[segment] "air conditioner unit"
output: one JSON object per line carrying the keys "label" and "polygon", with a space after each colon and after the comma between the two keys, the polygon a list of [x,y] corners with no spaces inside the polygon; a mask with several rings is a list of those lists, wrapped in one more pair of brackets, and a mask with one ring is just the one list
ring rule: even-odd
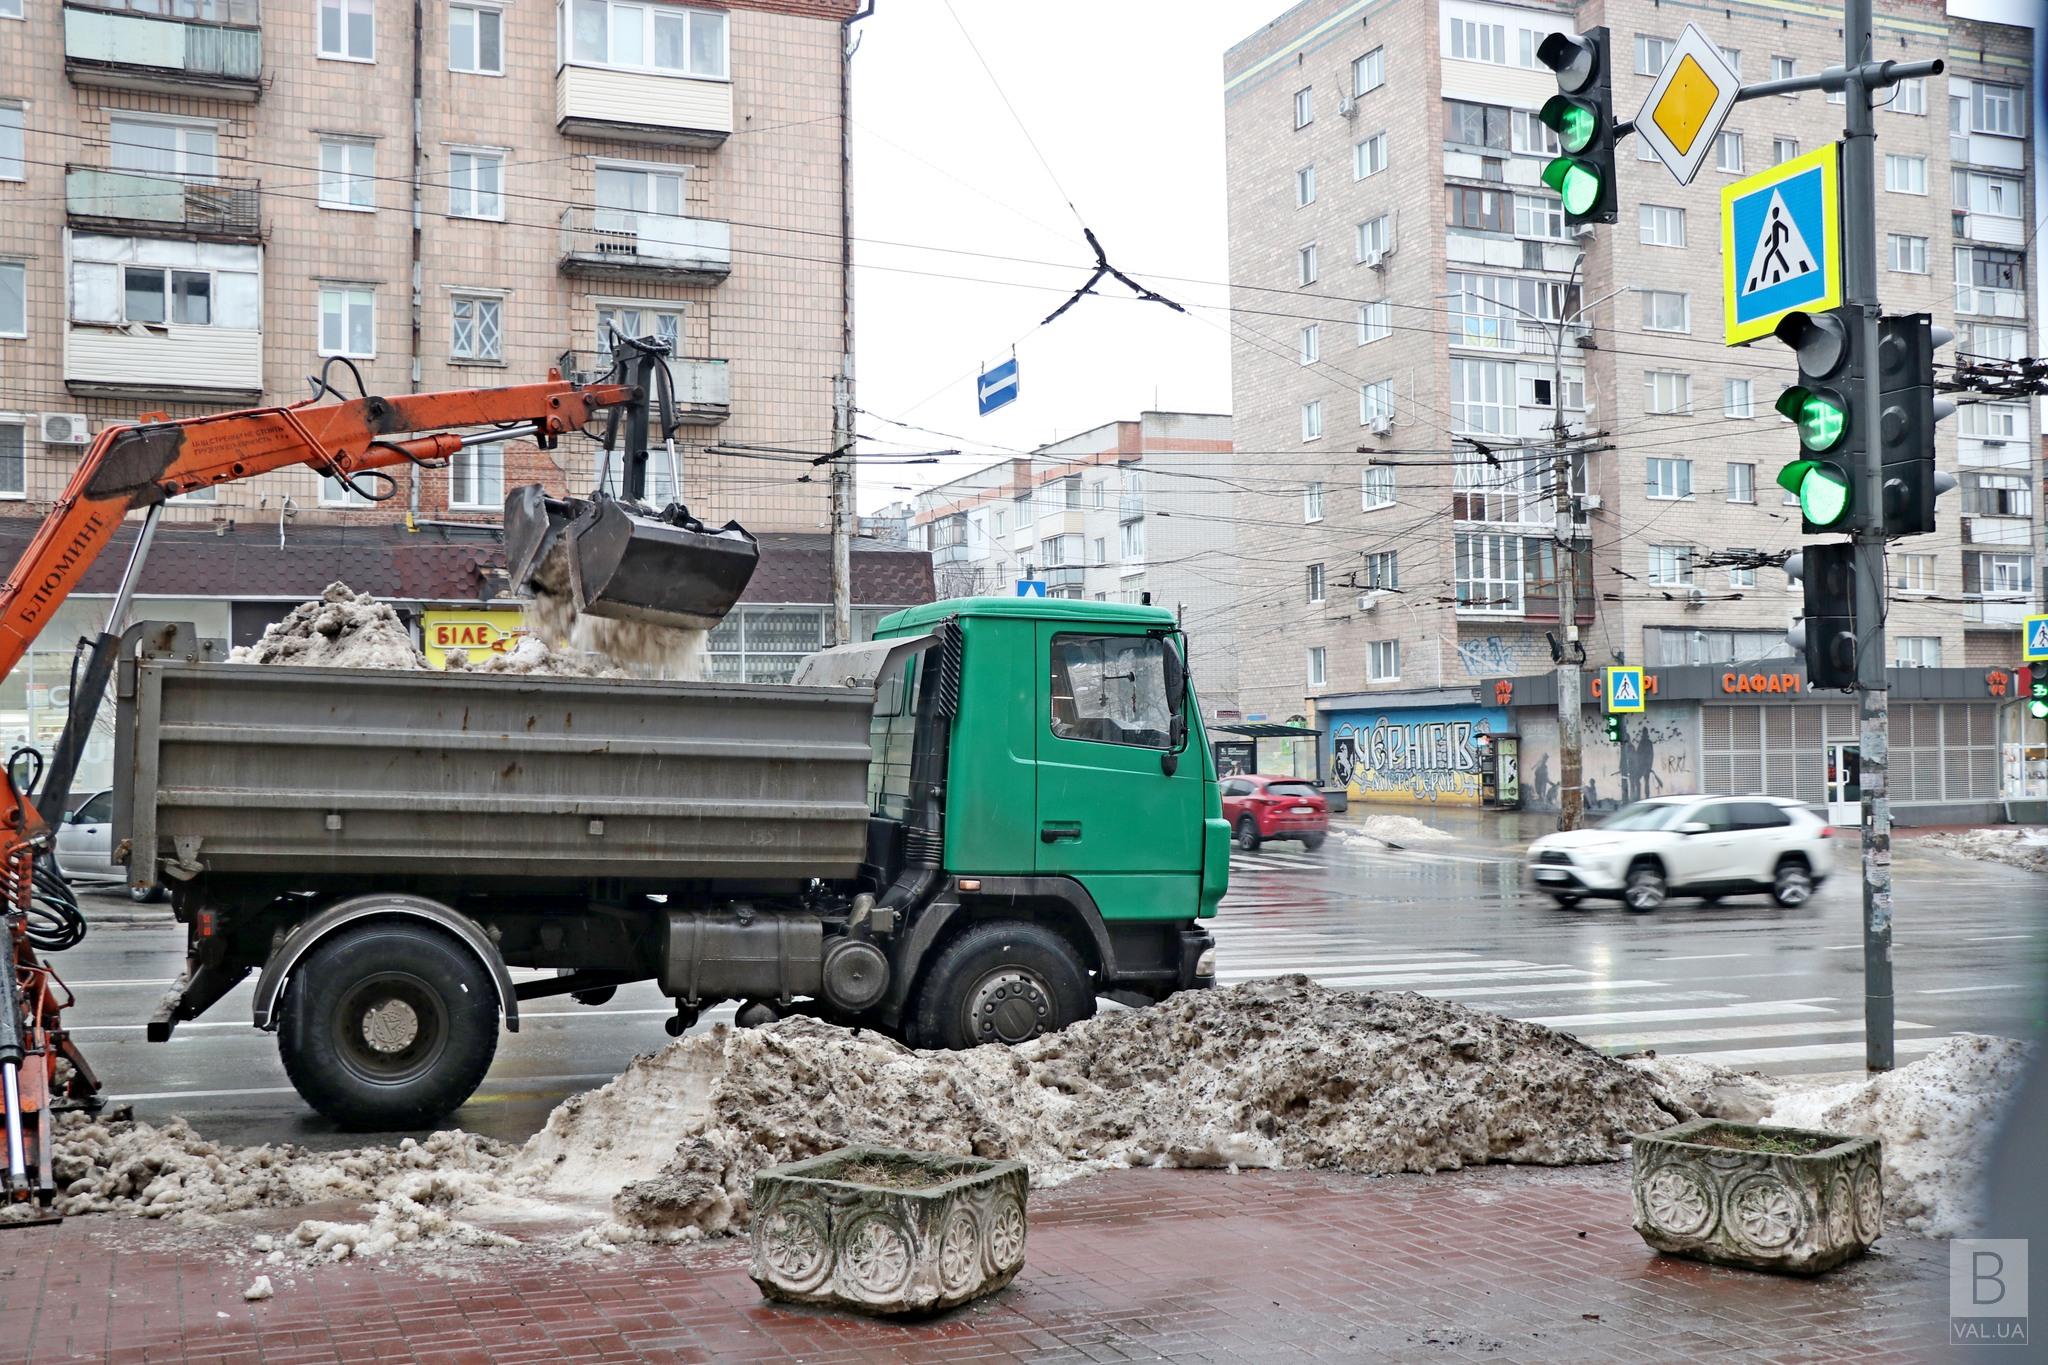
{"label": "air conditioner unit", "polygon": [[1362,263],[1367,267],[1376,271],[1384,271],[1386,267],[1386,260],[1389,252],[1385,250],[1375,249],[1366,251],[1362,258]]}
{"label": "air conditioner unit", "polygon": [[47,445],[86,445],[90,439],[90,432],[86,415],[71,413],[43,413],[40,419],[40,440]]}
{"label": "air conditioner unit", "polygon": [[1702,606],[1705,600],[1705,594],[1702,588],[1695,586],[1688,591],[1686,603],[1686,609],[1691,610],[1697,609]]}
{"label": "air conditioner unit", "polygon": [[1371,590],[1360,593],[1357,599],[1357,610],[1362,613],[1369,613],[1376,610],[1381,594],[1378,590]]}
{"label": "air conditioner unit", "polygon": [[1375,414],[1369,422],[1369,429],[1375,436],[1386,436],[1391,430],[1393,423],[1391,418],[1382,414]]}
{"label": "air conditioner unit", "polygon": [[1339,114],[1346,119],[1355,119],[1358,115],[1358,104],[1356,98],[1352,96],[1340,96],[1338,107]]}
{"label": "air conditioner unit", "polygon": [[1576,225],[1570,229],[1572,237],[1591,237],[1594,232],[1594,224],[1587,223]]}
{"label": "air conditioner unit", "polygon": [[1581,511],[1589,513],[1600,510],[1603,505],[1601,495],[1595,494],[1584,494],[1578,496],[1578,503]]}

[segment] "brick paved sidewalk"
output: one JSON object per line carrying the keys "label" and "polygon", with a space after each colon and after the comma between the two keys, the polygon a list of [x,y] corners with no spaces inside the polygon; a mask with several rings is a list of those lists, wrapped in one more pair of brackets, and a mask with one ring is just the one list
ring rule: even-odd
{"label": "brick paved sidewalk", "polygon": [[744,1272],[743,1242],[566,1262],[508,1253],[276,1272],[277,1298],[249,1305],[240,1296],[256,1269],[184,1233],[106,1216],[0,1233],[0,1359],[259,1362],[632,1360],[816,1362],[1157,1359],[1226,1362],[1326,1360],[1643,1361],[1923,1361],[1943,1350],[1947,1256],[1945,1244],[1887,1236],[1873,1255],[1818,1282],[1761,1276],[1654,1257],[1630,1229],[1626,1166],[1558,1171],[1503,1169],[1382,1180],[1294,1173],[1136,1172],[1112,1174],[1033,1196],[1027,1268],[1003,1294],[940,1319],[903,1325],[765,1304]]}

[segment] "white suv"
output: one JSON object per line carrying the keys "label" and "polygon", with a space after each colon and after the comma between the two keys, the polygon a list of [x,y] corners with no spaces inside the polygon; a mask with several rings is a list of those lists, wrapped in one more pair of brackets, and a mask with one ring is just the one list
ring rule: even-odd
{"label": "white suv", "polygon": [[1710,903],[1726,895],[1768,893],[1780,907],[1802,905],[1833,870],[1833,830],[1799,802],[1766,796],[1727,797],[1667,796],[1634,803],[1606,818],[1597,827],[1543,836],[1532,843],[1526,856],[1533,885],[1567,909],[1587,897],[1619,897],[1631,911],[1652,912],[1671,895],[1696,895]]}

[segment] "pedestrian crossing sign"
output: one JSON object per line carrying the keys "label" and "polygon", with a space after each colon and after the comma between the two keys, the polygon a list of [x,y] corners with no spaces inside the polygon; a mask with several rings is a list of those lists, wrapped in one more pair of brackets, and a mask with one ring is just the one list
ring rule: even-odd
{"label": "pedestrian crossing sign", "polygon": [[2048,661],[2048,615],[2033,615],[2025,618],[2023,624],[2023,661],[2030,664]]}
{"label": "pedestrian crossing sign", "polygon": [[1832,143],[1722,189],[1722,239],[1724,270],[1725,344],[1733,347],[1772,333],[1781,318],[1792,311],[1826,311],[1842,302],[1839,176],[1839,145]]}
{"label": "pedestrian crossing sign", "polygon": [[1606,711],[1610,713],[1640,713],[1646,710],[1644,671],[1640,666],[1610,666],[1605,671],[1604,698]]}

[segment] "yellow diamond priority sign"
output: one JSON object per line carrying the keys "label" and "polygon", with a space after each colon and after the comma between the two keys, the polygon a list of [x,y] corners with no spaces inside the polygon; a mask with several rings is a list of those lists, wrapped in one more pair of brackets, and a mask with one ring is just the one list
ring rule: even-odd
{"label": "yellow diamond priority sign", "polygon": [[1741,81],[1717,47],[1694,26],[1688,24],[1651,88],[1635,121],[1635,129],[1683,186],[1691,182],[1712,147],[1739,90]]}

